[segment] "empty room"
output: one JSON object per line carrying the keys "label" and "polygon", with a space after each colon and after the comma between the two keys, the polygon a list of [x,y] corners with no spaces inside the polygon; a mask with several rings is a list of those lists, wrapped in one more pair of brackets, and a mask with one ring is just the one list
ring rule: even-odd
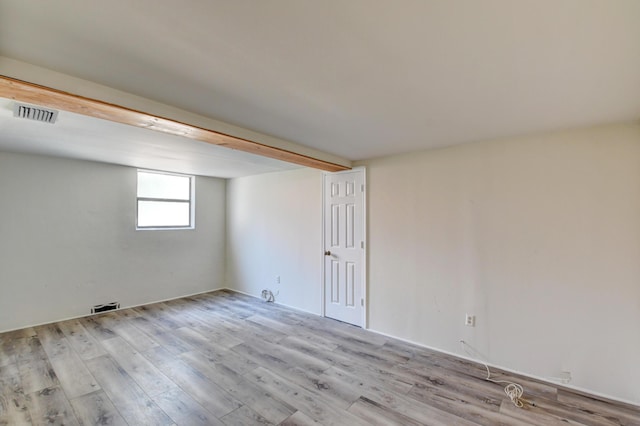
{"label": "empty room", "polygon": [[640,0],[272,0],[150,1],[0,0],[0,425],[640,425]]}

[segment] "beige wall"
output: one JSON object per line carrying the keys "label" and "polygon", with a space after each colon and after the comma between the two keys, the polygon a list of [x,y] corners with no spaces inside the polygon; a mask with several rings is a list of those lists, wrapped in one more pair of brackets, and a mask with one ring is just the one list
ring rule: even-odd
{"label": "beige wall", "polygon": [[196,229],[171,231],[135,231],[136,194],[136,169],[90,162],[18,154],[0,153],[0,331],[89,314],[92,305],[119,300],[123,307],[142,304],[224,287],[225,247],[225,210],[226,182],[221,179],[196,177]]}
{"label": "beige wall", "polygon": [[[545,136],[473,144],[364,162],[369,177],[369,272],[370,328],[447,351],[463,354],[458,341],[464,339],[486,356],[489,362],[544,378],[558,376],[563,369],[572,372],[572,385],[640,403],[640,369],[638,365],[640,350],[640,132],[640,125],[604,127]],[[478,316],[475,329],[463,325],[466,312]]]}

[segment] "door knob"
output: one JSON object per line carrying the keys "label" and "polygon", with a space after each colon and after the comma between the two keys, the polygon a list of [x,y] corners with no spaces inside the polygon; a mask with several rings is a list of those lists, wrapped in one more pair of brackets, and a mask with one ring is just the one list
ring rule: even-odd
{"label": "door knob", "polygon": [[331,252],[330,251],[326,251],[324,252],[325,256],[330,256],[331,254]]}

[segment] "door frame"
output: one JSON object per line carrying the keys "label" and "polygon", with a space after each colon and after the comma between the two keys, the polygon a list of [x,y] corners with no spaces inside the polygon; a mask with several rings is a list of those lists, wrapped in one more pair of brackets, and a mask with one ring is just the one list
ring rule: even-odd
{"label": "door frame", "polygon": [[364,246],[362,259],[361,284],[363,302],[362,309],[362,329],[368,329],[368,266],[368,209],[367,198],[368,186],[367,175],[365,166],[358,166],[351,169],[339,172],[322,172],[322,201],[321,205],[322,211],[322,222],[321,229],[322,235],[321,242],[322,246],[320,251],[321,261],[321,313],[322,317],[326,317],[325,301],[326,290],[325,257],[324,253],[325,249],[325,227],[326,223],[325,218],[326,182],[325,176],[329,175],[344,174],[352,172],[362,172],[364,185],[362,213],[363,217],[363,238]]}

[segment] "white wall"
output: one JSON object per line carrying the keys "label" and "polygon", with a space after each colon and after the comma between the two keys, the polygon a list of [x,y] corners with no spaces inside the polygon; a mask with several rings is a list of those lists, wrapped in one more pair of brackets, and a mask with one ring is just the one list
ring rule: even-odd
{"label": "white wall", "polygon": [[[486,142],[366,161],[368,181],[369,301],[369,326],[374,330],[464,356],[457,340],[464,339],[486,356],[491,363],[543,378],[556,377],[563,369],[572,372],[573,386],[640,404],[640,369],[637,364],[640,349],[640,125],[619,125],[526,138]],[[229,222],[228,285],[256,296],[278,273],[288,280],[293,273],[295,283],[284,281],[281,302],[318,313],[320,286],[321,173],[310,171],[299,171],[236,179],[228,185]],[[476,328],[463,326],[465,312],[478,316]]]}
{"label": "white wall", "polygon": [[[562,369],[572,372],[572,385],[640,403],[640,331],[640,125],[604,127],[544,136],[474,144],[365,162],[369,180],[369,272],[370,328],[447,351],[461,353],[458,339],[466,339],[493,363],[540,377],[557,377]],[[463,326],[465,312],[477,315],[476,328]]]}
{"label": "white wall", "polygon": [[[317,314],[321,313],[322,273],[321,239],[322,235],[322,172],[310,168],[228,180],[227,213],[228,245],[227,282],[230,287],[258,297],[263,289],[278,291],[277,302]],[[275,282],[275,276],[281,276],[280,285]]]}
{"label": "white wall", "polygon": [[219,179],[196,177],[196,229],[173,231],[135,231],[136,190],[136,169],[90,162],[0,152],[0,330],[7,330],[40,323],[89,314],[91,306],[105,302],[118,301],[125,307],[224,287],[226,181]]}

